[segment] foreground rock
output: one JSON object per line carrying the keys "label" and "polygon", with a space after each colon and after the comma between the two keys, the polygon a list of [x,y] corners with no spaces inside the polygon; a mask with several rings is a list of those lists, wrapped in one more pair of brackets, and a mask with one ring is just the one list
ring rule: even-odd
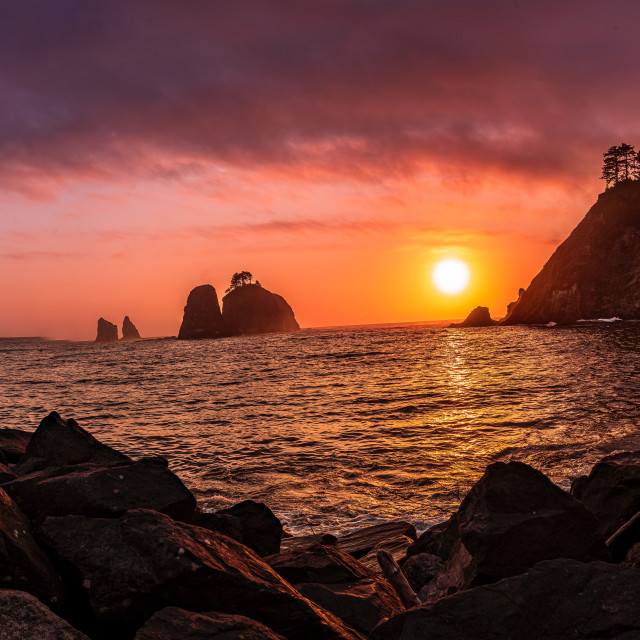
{"label": "foreground rock", "polygon": [[195,512],[196,500],[180,479],[166,467],[148,462],[138,462],[122,466],[96,467],[77,466],[49,468],[23,476],[2,486],[27,516],[36,523],[42,522],[47,516],[82,515],[90,517],[116,517],[129,510],[139,508],[152,509],[166,514],[177,520],[190,522]]}
{"label": "foreground rock", "polygon": [[371,635],[372,640],[474,640],[481,638],[508,638],[512,640],[539,640],[544,638],[556,640],[623,638],[631,640],[640,637],[640,612],[637,595],[640,591],[640,570],[601,562],[583,563],[565,558],[540,563],[522,575],[505,579],[488,587],[479,587],[417,607],[396,616],[381,624]]}
{"label": "foreground rock", "polygon": [[114,342],[118,340],[118,334],[117,325],[113,324],[101,317],[98,321],[97,332],[97,336],[94,342]]}
{"label": "foreground rock", "polygon": [[245,617],[211,612],[203,614],[194,613],[175,607],[168,607],[156,613],[143,625],[135,636],[135,640],[213,640],[217,638],[221,640],[283,640],[283,636],[277,634],[260,623]]}
{"label": "foreground rock", "polygon": [[298,331],[300,328],[295,318],[293,311],[284,298],[265,289],[258,285],[249,284],[232,289],[223,299],[223,306],[222,315],[226,326],[231,335],[235,335]]}
{"label": "foreground rock", "polygon": [[612,534],[640,510],[640,451],[618,453],[605,457],[595,465],[588,476],[583,476],[573,482],[571,492],[576,498],[582,501],[597,518],[600,524],[600,530],[606,538]]}
{"label": "foreground rock", "polygon": [[73,419],[63,420],[57,412],[51,412],[41,423],[30,439],[18,468],[19,473],[26,473],[48,467],[56,467],[84,463],[90,463],[96,465],[105,465],[129,463],[132,459],[103,444],[82,428]]}
{"label": "foreground rock", "polygon": [[0,452],[4,457],[8,463],[17,463],[24,454],[27,446],[34,432],[29,432],[20,430],[19,429],[0,429]]}
{"label": "foreground rock", "polygon": [[0,637],[4,640],[89,640],[85,635],[72,627],[64,620],[58,617],[39,601],[28,593],[7,589],[0,589]]}
{"label": "foreground rock", "polygon": [[449,556],[437,579],[437,597],[474,586],[496,582],[502,578],[522,573],[541,560],[557,558],[571,558],[584,561],[609,558],[603,537],[598,533],[598,522],[583,504],[555,485],[542,473],[521,462],[498,463],[488,466],[483,476],[472,488],[448,523],[444,535],[456,538]]}
{"label": "foreground rock", "polygon": [[495,326],[499,323],[492,319],[488,307],[479,306],[472,310],[465,320],[460,323],[453,323],[448,326],[451,328],[484,327]]}
{"label": "foreground rock", "polygon": [[359,558],[360,563],[361,563],[376,574],[381,574],[381,569],[377,557],[377,552],[382,549],[390,554],[396,563],[400,563],[406,558],[409,547],[413,544],[415,540],[405,535],[402,535],[380,542],[365,555]]}
{"label": "foreground rock", "polygon": [[43,540],[64,566],[70,587],[86,594],[90,607],[83,622],[91,628],[90,635],[105,638],[123,637],[138,627],[156,611],[169,605],[200,612],[213,610],[252,618],[290,639],[354,639],[361,637],[345,626],[339,619],[306,600],[253,553],[237,542],[204,529],[176,522],[164,515],[148,510],[133,510],[116,519],[87,518],[76,516],[47,518],[42,527]]}
{"label": "foreground rock", "polygon": [[624,181],[600,194],[596,203],[569,236],[556,250],[503,320],[504,324],[523,324],[555,322],[561,324],[573,323],[580,319],[613,318],[640,319],[640,290],[637,285],[640,278],[640,253],[636,250],[640,243],[640,183],[636,181]]}
{"label": "foreground rock", "polygon": [[[32,594],[52,608],[59,609],[63,603],[63,591],[62,584],[48,558],[38,546],[32,536],[28,522],[8,495],[0,488],[0,585],[5,588],[23,590]],[[0,637],[2,637],[2,629],[0,625]]]}
{"label": "foreground rock", "polygon": [[390,541],[405,537],[415,540],[417,536],[415,526],[408,522],[404,521],[391,521],[378,525],[374,525],[360,529],[349,534],[342,536],[338,539],[338,548],[358,559],[364,557],[374,549],[381,548]]}
{"label": "foreground rock", "polygon": [[125,316],[123,321],[122,328],[122,339],[127,340],[140,339],[141,337],[137,329],[130,319],[129,316]]}
{"label": "foreground rock", "polygon": [[405,610],[402,603],[389,583],[372,572],[350,555],[340,551],[334,547],[318,545],[312,549],[282,553],[266,559],[270,566],[295,587],[302,595],[335,614],[350,626],[363,633],[368,634],[380,620]]}
{"label": "foreground rock", "polygon": [[178,339],[198,339],[222,337],[228,333],[223,320],[216,291],[213,286],[206,284],[194,288],[189,294],[184,311],[183,320],[178,335]]}

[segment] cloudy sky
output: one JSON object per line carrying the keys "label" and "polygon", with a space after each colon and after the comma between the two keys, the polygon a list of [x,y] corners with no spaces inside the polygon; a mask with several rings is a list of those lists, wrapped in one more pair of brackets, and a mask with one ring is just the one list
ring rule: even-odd
{"label": "cloudy sky", "polygon": [[[361,0],[109,0],[2,0],[0,14],[0,335],[41,335],[92,340],[99,315],[119,324],[128,313],[144,335],[176,335],[189,289],[208,282],[222,294],[233,272],[248,269],[269,289],[286,296],[302,326],[460,318],[482,303],[498,318],[604,190],[600,175],[603,150],[623,141],[640,146],[639,4],[631,1]],[[472,273],[470,289],[456,297],[438,293],[429,276],[435,263],[446,256],[466,260]]]}

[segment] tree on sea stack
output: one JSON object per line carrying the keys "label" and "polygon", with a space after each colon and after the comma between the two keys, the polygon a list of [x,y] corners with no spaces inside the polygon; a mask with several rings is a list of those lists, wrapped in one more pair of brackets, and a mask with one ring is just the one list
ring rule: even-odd
{"label": "tree on sea stack", "polygon": [[224,293],[228,293],[234,289],[240,287],[253,283],[253,277],[251,273],[247,271],[242,271],[234,273],[231,279],[230,286]]}
{"label": "tree on sea stack", "polygon": [[632,145],[622,143],[621,145],[610,147],[603,155],[603,167],[601,179],[606,181],[607,189],[623,181],[640,178],[640,153],[637,153]]}

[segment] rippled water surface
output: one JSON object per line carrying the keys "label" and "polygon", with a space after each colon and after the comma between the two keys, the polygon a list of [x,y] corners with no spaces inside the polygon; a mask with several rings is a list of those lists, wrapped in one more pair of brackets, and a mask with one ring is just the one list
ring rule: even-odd
{"label": "rippled water surface", "polygon": [[520,459],[538,467],[566,489],[570,479],[588,470],[602,456],[619,449],[640,448],[639,413],[640,325],[632,322],[564,328],[515,327],[460,330],[421,325],[378,328],[352,328],[191,342],[166,339],[101,345],[33,340],[0,340],[0,389],[2,426],[33,430],[51,409],[73,418],[101,440],[133,456],[162,454],[207,508],[215,508],[249,498],[266,502],[294,532],[308,532],[311,526],[336,532],[383,519],[407,518],[421,528],[455,508],[462,496],[492,460]]}

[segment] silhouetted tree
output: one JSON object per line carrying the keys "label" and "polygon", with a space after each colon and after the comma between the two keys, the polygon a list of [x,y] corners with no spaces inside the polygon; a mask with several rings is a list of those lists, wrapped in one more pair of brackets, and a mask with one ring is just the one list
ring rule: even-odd
{"label": "silhouetted tree", "polygon": [[637,179],[640,177],[640,154],[636,153],[634,147],[623,142],[620,146],[611,146],[603,155],[603,167],[601,179],[605,179],[607,188],[608,188],[624,180]]}
{"label": "silhouetted tree", "polygon": [[252,284],[253,280],[253,277],[251,273],[247,271],[235,272],[231,278],[230,287],[224,292],[227,293],[236,288],[241,287],[248,284]]}

